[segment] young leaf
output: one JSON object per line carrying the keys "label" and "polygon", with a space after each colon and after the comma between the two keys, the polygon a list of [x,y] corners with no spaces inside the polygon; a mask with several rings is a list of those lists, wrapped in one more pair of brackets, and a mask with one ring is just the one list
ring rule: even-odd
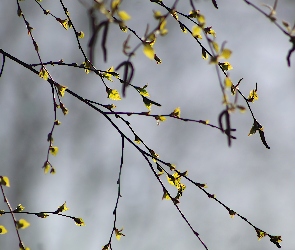
{"label": "young leaf", "polygon": [[180,107],[178,107],[169,115],[171,116],[180,118],[180,114],[181,112]]}
{"label": "young leaf", "polygon": [[68,19],[65,19],[63,20],[59,18],[56,18],[56,19],[67,31],[69,28],[69,26]]}
{"label": "young leaf", "polygon": [[208,54],[207,54],[205,49],[203,47],[202,50],[202,57],[203,59],[207,59],[208,58]]}
{"label": "young leaf", "polygon": [[115,235],[117,240],[120,240],[121,238],[121,236],[126,236],[122,233],[123,229],[123,228],[119,230],[116,228],[115,229]]}
{"label": "young leaf", "polygon": [[140,93],[141,96],[149,97],[150,96],[146,89],[146,87],[141,88],[141,87],[134,86],[136,90]]}
{"label": "young leaf", "polygon": [[232,83],[229,77],[225,77],[224,84],[226,88],[230,88],[232,85]]}
{"label": "young leaf", "polygon": [[260,240],[267,235],[266,232],[263,231],[257,228],[255,228],[257,234],[258,240]]}
{"label": "young leaf", "polygon": [[10,182],[8,177],[6,176],[0,176],[0,185],[7,186],[5,187],[10,187]]}
{"label": "young leaf", "polygon": [[232,51],[228,49],[223,49],[221,53],[221,56],[226,59],[229,59],[232,53]]}
{"label": "young leaf", "polygon": [[40,218],[46,218],[50,215],[49,214],[42,212],[38,213],[35,215],[38,216]]}
{"label": "young leaf", "polygon": [[90,70],[89,70],[91,66],[90,62],[88,61],[82,63],[82,67],[83,67],[86,74],[89,74],[90,72]]}
{"label": "young leaf", "polygon": [[30,223],[24,219],[20,219],[19,221],[16,221],[16,228],[19,229],[24,229],[30,226]]}
{"label": "young leaf", "polygon": [[214,37],[216,37],[216,33],[215,30],[212,29],[212,27],[207,27],[203,29],[205,30],[204,31],[208,34],[210,34]]}
{"label": "young leaf", "polygon": [[77,36],[81,39],[83,39],[85,35],[83,31],[79,31],[81,32],[77,32]]}
{"label": "young leaf", "polygon": [[85,226],[84,220],[81,218],[76,218],[75,216],[74,220],[76,225],[81,226]]}
{"label": "young leaf", "polygon": [[197,11],[197,19],[199,23],[202,27],[204,26],[206,21],[205,20],[205,16],[201,14],[200,15]]}
{"label": "young leaf", "polygon": [[25,208],[23,205],[19,204],[15,210],[12,212],[20,212],[24,210]]}
{"label": "young leaf", "polygon": [[200,39],[202,39],[202,35],[201,34],[202,30],[198,25],[194,25],[192,28],[192,33],[193,37]]}
{"label": "young leaf", "polygon": [[59,206],[57,210],[54,212],[57,213],[64,212],[70,209],[66,206],[66,202],[65,202],[60,206]]}
{"label": "young leaf", "polygon": [[162,121],[162,122],[166,120],[166,117],[164,116],[156,116],[156,120],[161,121]]}
{"label": "young leaf", "polygon": [[6,228],[2,225],[0,225],[0,234],[6,234],[8,232]]}
{"label": "young leaf", "polygon": [[49,75],[47,71],[44,67],[42,67],[39,72],[39,77],[47,81],[49,77]]}
{"label": "young leaf", "polygon": [[112,89],[108,88],[107,89],[108,98],[112,100],[121,100],[121,98],[119,93],[116,89]]}
{"label": "young leaf", "polygon": [[159,158],[159,154],[157,154],[154,150],[150,150],[150,154],[154,157],[151,159],[155,162],[157,162],[157,160],[155,159]]}
{"label": "young leaf", "polygon": [[179,23],[181,29],[183,33],[187,33],[187,29],[185,27],[182,23]]}
{"label": "young leaf", "polygon": [[227,71],[233,69],[232,65],[228,62],[223,62],[225,63],[219,63],[219,64],[223,70]]}
{"label": "young leaf", "polygon": [[279,244],[282,240],[281,236],[275,236],[269,235],[270,239],[271,242],[275,244],[278,248],[281,248],[280,244]]}
{"label": "young leaf", "polygon": [[160,27],[159,25],[160,35],[162,36],[166,35],[168,32],[167,28],[166,30],[166,26],[167,22],[166,19],[162,19],[161,17],[160,22]]}
{"label": "young leaf", "polygon": [[152,103],[151,102],[148,98],[143,97],[143,100],[144,104],[148,110],[151,110]]}
{"label": "young leaf", "polygon": [[110,248],[110,244],[109,243],[107,244],[102,247],[102,250],[108,250]]}
{"label": "young leaf", "polygon": [[67,115],[69,111],[64,105],[63,103],[60,103],[60,107],[64,115]]}
{"label": "young leaf", "polygon": [[255,102],[253,101],[258,100],[258,97],[257,90],[251,90],[249,95],[248,98],[249,103],[250,102]]}
{"label": "young leaf", "polygon": [[50,146],[49,148],[49,152],[54,156],[56,156],[58,152],[59,148],[58,150],[58,147],[54,146]]}
{"label": "young leaf", "polygon": [[167,191],[165,189],[163,196],[162,197],[162,201],[163,199],[170,200],[171,199]]}
{"label": "young leaf", "polygon": [[219,51],[219,46],[217,42],[213,41],[212,40],[212,45],[214,49],[216,52],[217,54]]}
{"label": "young leaf", "polygon": [[121,20],[126,21],[131,19],[131,17],[127,12],[123,11],[120,11],[119,10],[118,15],[121,19]]}
{"label": "young leaf", "polygon": [[67,88],[68,87],[58,84],[57,86],[58,90],[58,94],[62,97],[64,96],[65,92],[65,91]]}
{"label": "young leaf", "polygon": [[118,8],[121,2],[121,0],[112,0],[111,7],[112,13],[115,13],[113,12],[117,11]]}
{"label": "young leaf", "polygon": [[154,58],[154,53],[155,55],[153,47],[148,43],[145,43],[143,47],[143,52],[149,59],[153,60]]}
{"label": "young leaf", "polygon": [[135,134],[135,138],[134,142],[136,142],[138,144],[142,143],[141,142],[140,138],[136,135]]}
{"label": "young leaf", "polygon": [[106,72],[102,73],[102,76],[108,80],[112,82],[113,82],[112,77],[114,74],[116,77],[120,77],[119,76],[118,74],[114,72],[114,68],[112,65]]}
{"label": "young leaf", "polygon": [[51,168],[51,166],[48,161],[46,161],[43,166],[44,167],[42,167],[45,174],[47,174]]}

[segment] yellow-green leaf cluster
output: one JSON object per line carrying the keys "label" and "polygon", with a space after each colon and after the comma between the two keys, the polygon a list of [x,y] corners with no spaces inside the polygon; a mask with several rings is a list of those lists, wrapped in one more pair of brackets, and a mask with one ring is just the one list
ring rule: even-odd
{"label": "yellow-green leaf cluster", "polygon": [[200,26],[204,27],[206,22],[205,17],[205,16],[201,14],[198,12],[197,11],[197,15],[195,16],[197,16],[197,20],[198,20]]}
{"label": "yellow-green leaf cluster", "polygon": [[50,215],[49,214],[42,212],[38,213],[35,215],[38,216],[40,218],[46,218]]}
{"label": "yellow-green leaf cluster", "polygon": [[213,41],[212,40],[212,45],[214,49],[216,52],[217,53],[219,53],[219,44],[217,42]]}
{"label": "yellow-green leaf cluster", "polygon": [[67,88],[68,87],[58,84],[57,86],[58,90],[58,94],[62,97],[63,97]]}
{"label": "yellow-green leaf cluster", "polygon": [[107,244],[102,247],[102,250],[108,250],[110,248],[110,244],[109,243]]}
{"label": "yellow-green leaf cluster", "polygon": [[231,88],[232,84],[232,83],[229,77],[225,77],[224,82],[224,86],[227,88]]}
{"label": "yellow-green leaf cluster", "polygon": [[157,20],[160,20],[163,16],[161,13],[161,11],[153,11],[154,13],[153,17]]}
{"label": "yellow-green leaf cluster", "polygon": [[103,77],[112,82],[113,82],[112,76],[115,76],[117,79],[119,76],[119,74],[115,72],[114,73],[114,68],[112,65],[106,72],[102,73],[102,77]]}
{"label": "yellow-green leaf cluster", "polygon": [[76,218],[75,216],[74,220],[76,225],[81,226],[85,226],[85,223],[83,219],[81,218]]}
{"label": "yellow-green leaf cluster", "polygon": [[69,28],[69,20],[67,19],[61,20],[63,19],[57,18],[56,19],[67,31]]}
{"label": "yellow-green leaf cluster", "polygon": [[89,61],[84,62],[82,63],[82,67],[83,67],[86,74],[89,74],[90,72],[90,70],[89,70],[91,67],[91,65]]}
{"label": "yellow-green leaf cluster", "polygon": [[152,103],[148,98],[144,97],[143,96],[143,100],[144,104],[148,110],[151,110]]}
{"label": "yellow-green leaf cluster", "polygon": [[193,37],[200,39],[202,39],[202,34],[201,36],[202,28],[197,25],[196,25],[192,27],[192,33]]}
{"label": "yellow-green leaf cluster", "polygon": [[134,86],[134,88],[138,91],[141,96],[148,97],[150,96],[146,89],[148,85],[145,85],[145,86],[141,88],[141,87]]}
{"label": "yellow-green leaf cluster", "polygon": [[43,166],[44,167],[42,167],[45,174],[46,174],[50,171],[51,167],[51,166],[48,161],[46,161]]}
{"label": "yellow-green leaf cluster", "polygon": [[181,182],[181,175],[180,177],[179,173],[176,172],[172,175],[167,175],[167,177],[168,183],[174,186],[178,189],[183,189],[183,190],[187,187],[182,183]]}
{"label": "yellow-green leaf cluster", "polygon": [[269,235],[270,239],[270,241],[274,243],[278,248],[282,248],[281,247],[279,244],[281,241],[282,243],[282,237],[281,236],[277,236]]}
{"label": "yellow-green leaf cluster", "polygon": [[267,235],[266,232],[263,231],[257,228],[255,228],[257,234],[258,240],[260,240]]}
{"label": "yellow-green leaf cluster", "polygon": [[175,109],[174,110],[170,115],[170,116],[180,118],[180,114],[181,112],[180,107],[178,107]]}
{"label": "yellow-green leaf cluster", "polygon": [[167,191],[165,190],[162,197],[162,201],[163,199],[170,200],[171,199]]}
{"label": "yellow-green leaf cluster", "polygon": [[84,32],[82,31],[78,32],[77,31],[77,36],[81,39],[83,39],[85,36]]}
{"label": "yellow-green leaf cluster", "polygon": [[206,27],[205,29],[204,27],[204,32],[205,30],[206,34],[210,34],[214,37],[216,37],[216,32],[211,28],[213,27]]}
{"label": "yellow-green leaf cluster", "polygon": [[186,171],[180,175],[178,172],[176,172],[172,175],[168,174],[167,177],[168,183],[176,187],[178,191],[176,197],[174,198],[176,202],[181,196],[182,196],[183,192],[186,188],[185,184],[181,183],[181,176],[183,176],[187,175],[187,171]]}
{"label": "yellow-green leaf cluster", "polygon": [[203,47],[202,50],[202,58],[204,59],[208,59],[208,55],[205,49]]}
{"label": "yellow-green leaf cluster", "polygon": [[20,212],[24,210],[26,208],[21,204],[20,203],[14,211],[15,212]]}
{"label": "yellow-green leaf cluster", "polygon": [[174,20],[178,20],[178,15],[176,11],[175,10],[171,10],[173,11],[170,11],[170,14],[176,19]]}
{"label": "yellow-green leaf cluster", "polygon": [[21,220],[16,221],[16,228],[19,229],[24,229],[30,226],[30,223],[24,219],[19,219]]}
{"label": "yellow-green leaf cluster", "polygon": [[0,234],[6,234],[8,232],[6,228],[2,225],[0,225]]}
{"label": "yellow-green leaf cluster", "polygon": [[140,138],[136,135],[135,134],[135,138],[134,142],[136,142],[138,144],[142,143],[141,142]]}
{"label": "yellow-green leaf cluster", "polygon": [[7,186],[5,187],[10,187],[10,182],[8,177],[6,176],[0,176],[0,185]]}
{"label": "yellow-green leaf cluster", "polygon": [[108,98],[112,100],[121,100],[121,98],[119,93],[116,89],[112,89],[108,88],[107,89]]}
{"label": "yellow-green leaf cluster", "polygon": [[219,63],[219,64],[223,70],[228,71],[233,69],[232,65],[228,62],[222,62],[224,63]]}
{"label": "yellow-green leaf cluster", "polygon": [[65,202],[60,206],[59,206],[57,210],[56,209],[55,213],[59,213],[64,212],[70,209],[66,206],[66,202]]}
{"label": "yellow-green leaf cluster", "polygon": [[122,11],[118,11],[118,15],[121,19],[122,21],[126,21],[131,19],[131,17],[126,11],[120,10]]}
{"label": "yellow-green leaf cluster", "polygon": [[152,160],[155,162],[157,162],[158,157],[159,159],[159,154],[158,154],[153,150],[149,150],[151,155],[152,155]]}
{"label": "yellow-green leaf cluster", "polygon": [[250,92],[247,100],[250,102],[253,102],[259,99],[258,98],[257,90],[251,90]]}
{"label": "yellow-green leaf cluster", "polygon": [[50,146],[49,148],[49,152],[54,156],[56,156],[58,152],[58,150],[59,150],[57,146]]}
{"label": "yellow-green leaf cluster", "polygon": [[131,19],[131,17],[127,12],[123,10],[119,10],[120,4],[121,4],[121,0],[112,0],[111,5],[111,13],[113,16],[116,12],[117,13],[122,22],[126,21]]}
{"label": "yellow-green leaf cluster", "polygon": [[226,59],[229,59],[232,53],[232,51],[228,49],[226,49],[226,48],[222,50],[220,56]]}
{"label": "yellow-green leaf cluster", "polygon": [[63,103],[60,103],[60,106],[59,106],[61,109],[64,115],[67,115],[69,111],[64,105]]}
{"label": "yellow-green leaf cluster", "polygon": [[123,228],[119,230],[120,229],[115,228],[115,235],[117,240],[120,240],[122,236],[126,236],[122,233],[123,229]]}
{"label": "yellow-green leaf cluster", "polygon": [[42,67],[39,72],[39,77],[47,81],[49,77],[48,71],[43,67]]}
{"label": "yellow-green leaf cluster", "polygon": [[166,117],[164,116],[158,115],[160,116],[156,116],[156,120],[161,121],[161,122],[166,121]]}
{"label": "yellow-green leaf cluster", "polygon": [[259,131],[263,131],[263,125],[262,127],[259,123],[255,122],[254,122],[252,126],[248,135],[249,136],[253,135],[254,134],[258,131],[261,130]]}
{"label": "yellow-green leaf cluster", "polygon": [[187,33],[187,30],[185,26],[181,23],[179,23],[181,29],[183,33]]}
{"label": "yellow-green leaf cluster", "polygon": [[143,53],[150,59],[153,60],[154,58],[154,50],[151,44],[149,43],[144,43],[143,49]]}

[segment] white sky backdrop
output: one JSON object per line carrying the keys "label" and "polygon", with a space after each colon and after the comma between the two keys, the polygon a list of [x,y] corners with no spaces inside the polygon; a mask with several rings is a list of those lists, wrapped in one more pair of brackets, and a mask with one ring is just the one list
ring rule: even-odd
{"label": "white sky backdrop", "polygon": [[[219,10],[214,9],[211,1],[195,1],[196,6],[206,17],[207,25],[212,25],[217,34],[217,42],[227,41],[227,47],[234,51],[230,61],[234,68],[230,73],[231,78],[236,82],[243,77],[240,89],[247,95],[258,81],[259,101],[251,105],[258,120],[265,128],[266,137],[271,149],[267,150],[262,144],[258,135],[247,137],[253,121],[248,110],[245,114],[234,113],[231,124],[238,130],[235,134],[238,138],[230,149],[226,145],[226,137],[217,130],[198,124],[181,122],[170,118],[158,127],[154,119],[145,117],[128,117],[138,135],[167,162],[175,163],[180,170],[188,170],[190,178],[198,182],[207,183],[209,192],[214,194],[229,207],[243,215],[256,226],[273,235],[282,235],[282,249],[294,250],[295,210],[295,97],[295,55],[292,56],[292,68],[287,68],[286,55],[291,45],[288,40],[270,21],[242,1],[230,0],[218,1]],[[50,87],[47,83],[7,58],[4,73],[0,81],[0,174],[9,176],[12,186],[5,191],[13,207],[21,203],[26,207],[26,211],[53,211],[66,200],[70,209],[67,214],[84,218],[87,227],[76,227],[72,220],[53,215],[45,220],[23,215],[32,225],[27,229],[20,232],[25,244],[33,250],[82,249],[92,250],[99,249],[108,242],[113,223],[113,210],[117,194],[117,179],[120,161],[120,136],[103,117],[67,94],[62,100],[70,112],[66,117],[59,113],[62,125],[55,129],[54,140],[60,151],[58,155],[50,158],[57,171],[56,175],[44,175],[41,168],[45,160],[48,144],[46,139],[53,120],[53,112]],[[139,50],[133,61],[136,68],[133,84],[139,86],[149,83],[148,90],[152,99],[162,104],[161,108],[152,106],[153,114],[167,114],[180,105],[183,118],[209,119],[211,123],[217,124],[217,116],[222,109],[220,89],[215,69],[200,57],[201,51],[197,43],[187,34],[182,33],[177,23],[170,17],[168,21],[168,36],[159,38],[155,46],[156,54],[164,61],[160,66],[149,60]],[[119,202],[117,228],[124,227],[125,237],[119,242],[113,239],[113,249],[204,249],[169,201],[161,201],[162,190],[140,154],[126,142],[125,159],[122,176],[122,197]],[[249,249],[277,249],[267,238],[258,242],[253,228],[237,217],[231,219],[226,210],[187,182],[187,188],[179,206],[210,249],[244,250]],[[25,16],[34,29],[33,34],[39,46],[43,61],[56,61],[63,58],[65,62],[82,63],[83,58],[77,47],[72,29],[66,32],[52,17],[45,16],[34,1],[27,0],[21,3]],[[0,48],[28,63],[38,63],[37,57],[22,19],[17,17],[16,1],[2,0],[0,6]],[[81,70],[55,66],[49,69],[54,79],[84,97],[106,104],[111,102],[106,97],[105,89],[99,78],[92,74],[87,75]],[[133,17],[127,24],[142,36],[147,22],[153,26],[152,10],[165,10],[147,1],[125,0],[121,6]],[[108,38],[108,63],[103,65],[101,48],[98,41],[96,52],[96,67],[103,70],[118,65],[125,57],[121,54],[122,44],[127,35],[112,26]],[[65,1],[77,30],[84,30],[86,37],[81,41],[86,51],[89,30],[86,10],[77,0]],[[9,233],[0,237],[0,250],[18,249],[17,237],[13,229],[11,217],[5,215],[0,218],[0,223],[8,227]],[[139,95],[129,87],[126,99],[116,103],[118,111],[146,111]],[[278,17],[293,24],[295,17],[295,0],[278,0]],[[56,16],[64,17],[60,2],[43,0],[42,5]],[[178,8],[186,14],[189,10],[189,1],[181,0]],[[116,82],[108,84],[113,88],[121,89],[120,83]],[[131,45],[137,44],[138,40],[131,35]],[[8,210],[2,200],[0,209]],[[247,106],[240,97],[240,104]]]}

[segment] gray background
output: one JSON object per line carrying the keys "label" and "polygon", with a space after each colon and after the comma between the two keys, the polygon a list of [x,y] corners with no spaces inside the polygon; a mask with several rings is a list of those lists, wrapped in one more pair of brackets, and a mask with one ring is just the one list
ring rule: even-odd
{"label": "gray background", "polygon": [[[217,34],[217,42],[227,41],[227,47],[234,51],[230,61],[234,68],[229,74],[234,82],[244,78],[240,88],[246,96],[258,81],[259,101],[251,105],[258,120],[265,128],[266,137],[271,149],[267,150],[261,143],[258,135],[247,137],[252,124],[250,112],[233,114],[232,119],[238,139],[228,149],[225,136],[215,129],[194,123],[185,123],[170,118],[158,127],[154,119],[146,117],[128,117],[138,135],[167,162],[175,163],[180,170],[188,170],[190,178],[198,182],[207,183],[209,192],[216,194],[217,198],[249,220],[256,226],[273,235],[282,235],[282,248],[288,250],[295,249],[294,233],[295,149],[295,97],[294,72],[295,58],[293,54],[291,68],[287,68],[286,55],[291,45],[288,40],[270,21],[242,1],[230,0],[219,1],[219,10],[214,9],[211,1],[196,1],[196,6],[206,17],[207,25],[212,25]],[[62,125],[55,129],[54,140],[60,151],[57,156],[49,158],[58,171],[56,175],[44,175],[41,168],[45,160],[48,145],[46,138],[54,120],[50,85],[7,58],[3,76],[0,80],[0,174],[10,177],[11,187],[5,188],[6,194],[14,208],[20,203],[26,207],[26,211],[53,211],[65,201],[70,208],[67,214],[84,218],[86,227],[76,227],[72,220],[57,216],[42,219],[23,215],[32,225],[20,233],[25,244],[33,250],[78,249],[99,249],[108,242],[113,223],[113,210],[117,193],[117,180],[120,161],[120,136],[103,116],[66,94],[63,100],[70,113],[65,117],[59,112]],[[160,66],[145,57],[140,49],[133,60],[136,70],[133,84],[140,86],[150,83],[148,89],[152,99],[162,104],[161,108],[152,106],[153,114],[167,114],[180,105],[183,118],[207,119],[217,125],[217,116],[222,109],[220,89],[215,69],[202,59],[200,48],[190,35],[182,33],[177,23],[170,17],[168,21],[168,35],[159,38],[155,46],[156,54],[164,61]],[[162,190],[141,155],[130,144],[126,143],[122,182],[122,197],[119,202],[117,228],[124,227],[125,236],[119,242],[113,239],[113,249],[204,249],[169,201],[161,201]],[[276,249],[267,237],[258,242],[253,228],[237,217],[231,219],[226,210],[187,182],[187,188],[179,206],[210,249]],[[64,59],[64,61],[82,63],[83,58],[77,47],[72,29],[65,31],[51,16],[45,16],[34,1],[27,0],[20,3],[27,19],[34,29],[33,34],[39,46],[43,61]],[[15,1],[2,0],[0,6],[0,48],[28,63],[37,63],[38,60],[22,19],[16,16],[17,6]],[[87,75],[81,70],[55,66],[49,69],[54,79],[82,96],[106,104],[111,102],[106,97],[105,88],[98,77],[92,74]],[[142,36],[147,22],[152,28],[156,23],[152,17],[152,10],[165,10],[147,1],[125,0],[121,6],[133,17],[127,24]],[[103,70],[118,65],[125,57],[121,54],[122,44],[127,35],[113,25],[108,36],[108,62],[104,65],[99,44],[96,53],[96,67]],[[89,31],[86,8],[77,1],[65,1],[77,30],[83,30],[86,37],[81,42],[86,50]],[[0,217],[0,223],[6,226],[10,233],[0,236],[0,250],[18,249],[18,242],[10,215]],[[116,103],[118,111],[146,111],[140,97],[133,89],[129,88],[126,99]],[[278,5],[278,17],[293,24],[295,17],[295,0],[281,0]],[[65,18],[59,1],[44,0],[41,4],[55,15]],[[178,9],[188,14],[190,1],[180,1]],[[115,80],[109,87],[121,89],[120,83]],[[139,41],[132,36],[130,44],[135,46]],[[1,198],[1,209],[7,209]],[[116,121],[129,134],[124,125]],[[245,105],[240,97],[240,104]]]}

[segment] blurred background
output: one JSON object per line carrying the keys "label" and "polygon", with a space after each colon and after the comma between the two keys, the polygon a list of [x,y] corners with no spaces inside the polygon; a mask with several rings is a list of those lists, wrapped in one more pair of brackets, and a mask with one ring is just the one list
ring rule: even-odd
{"label": "blurred background", "polygon": [[[136,132],[164,161],[173,163],[182,171],[187,170],[191,179],[208,185],[208,192],[216,194],[217,198],[246,218],[257,227],[273,235],[282,235],[282,249],[294,250],[295,216],[295,112],[295,54],[291,58],[291,67],[287,67],[286,56],[291,46],[288,38],[272,23],[260,13],[243,1],[229,0],[218,1],[219,11],[214,8],[210,0],[194,1],[196,7],[205,15],[207,24],[216,31],[218,44],[227,41],[226,47],[233,51],[230,61],[234,69],[230,71],[230,77],[236,83],[244,77],[239,89],[246,95],[258,84],[259,100],[251,106],[258,121],[263,125],[267,141],[271,149],[266,149],[260,140],[259,135],[247,136],[253,123],[250,112],[242,114],[237,112],[232,115],[232,126],[237,129],[232,147],[227,146],[226,137],[218,130],[196,123],[183,122],[169,118],[158,126],[153,118],[138,116],[127,117]],[[50,161],[56,169],[56,175],[44,174],[42,169],[48,148],[47,135],[50,131],[54,117],[50,85],[18,64],[6,58],[4,73],[0,81],[0,175],[9,176],[11,187],[4,190],[13,208],[20,203],[30,212],[54,211],[66,201],[70,209],[66,214],[83,218],[87,226],[78,228],[71,219],[52,215],[45,219],[27,215],[16,215],[18,219],[24,218],[32,224],[25,230],[20,230],[21,237],[30,250],[85,249],[89,250],[100,249],[108,243],[114,220],[113,211],[117,196],[117,181],[120,163],[121,137],[104,117],[68,94],[62,99],[69,112],[65,118],[59,109],[58,119],[63,123],[54,130],[54,144],[60,148],[57,156],[50,156]],[[222,97],[215,68],[202,59],[200,47],[189,34],[183,34],[177,22],[170,16],[167,25],[169,33],[164,37],[159,37],[155,46],[156,53],[163,61],[159,65],[145,57],[140,48],[132,60],[135,66],[134,85],[143,87],[146,83],[152,100],[161,103],[162,107],[152,106],[152,114],[169,114],[177,107],[181,107],[181,117],[208,120],[217,126],[217,118],[222,109]],[[140,153],[126,141],[121,183],[121,194],[116,225],[127,236],[118,241],[113,238],[113,249],[204,249],[170,201],[162,200],[162,189]],[[191,224],[210,249],[244,250],[249,249],[276,249],[275,245],[266,238],[258,242],[255,230],[238,217],[231,219],[227,211],[194,186],[184,181],[187,186],[179,206]],[[67,31],[53,18],[44,14],[35,1],[26,0],[20,3],[23,13],[34,30],[32,32],[38,44],[43,62],[63,60],[68,63],[82,63],[84,59],[78,48],[72,28]],[[109,100],[100,78],[93,74],[85,75],[84,70],[63,66],[47,67],[54,79],[85,98],[105,104],[115,103],[117,111],[128,111],[141,112],[147,110],[135,89],[127,88],[127,98],[117,102]],[[17,5],[15,1],[2,0],[0,7],[0,48],[27,63],[39,63],[38,59],[22,18],[17,17]],[[148,22],[151,29],[156,25],[152,10],[166,11],[158,5],[142,0],[125,1],[120,6],[133,17],[126,24],[143,37]],[[108,61],[104,64],[99,36],[95,52],[95,66],[103,71],[127,59],[122,52],[122,44],[129,33],[122,33],[116,25],[111,25],[107,39]],[[64,0],[77,31],[83,30],[86,37],[80,41],[86,52],[90,31],[87,9],[93,1]],[[0,237],[0,250],[18,249],[18,241],[10,215],[0,217],[0,223],[10,231]],[[284,20],[293,25],[295,18],[295,0],[279,0],[277,8],[278,21]],[[43,0],[42,6],[61,19],[65,18],[60,2]],[[179,1],[178,10],[187,13],[191,10],[189,1]],[[127,135],[132,136],[124,124],[111,117]],[[107,83],[109,87],[121,90],[121,84],[117,81]],[[130,45],[135,46],[140,41],[131,34]],[[251,1],[267,11],[260,0]],[[1,198],[0,209],[8,210]],[[273,5],[274,1],[264,0],[265,4]],[[170,7],[173,1],[163,1]],[[240,97],[239,104],[247,106]],[[179,19],[191,27],[184,19]],[[162,181],[167,183],[164,175]]]}

